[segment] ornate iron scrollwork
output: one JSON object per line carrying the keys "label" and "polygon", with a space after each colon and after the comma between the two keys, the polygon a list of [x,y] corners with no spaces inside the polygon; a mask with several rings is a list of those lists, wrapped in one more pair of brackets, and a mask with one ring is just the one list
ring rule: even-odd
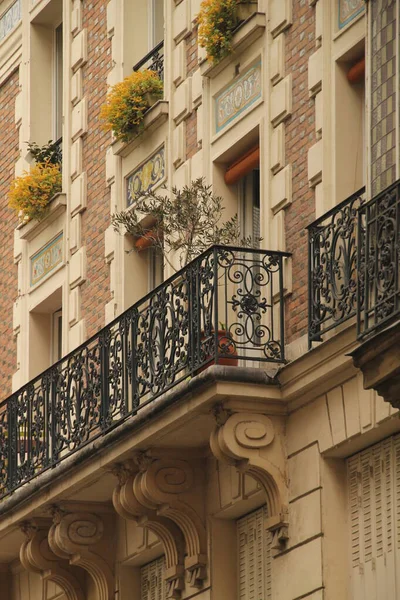
{"label": "ornate iron scrollwork", "polygon": [[194,376],[207,367],[235,354],[235,360],[284,362],[283,313],[283,258],[285,253],[216,246],[211,248],[154,290],[93,337],[0,404],[0,498],[72,454],[97,437],[121,423],[160,395],[190,376]]}
{"label": "ornate iron scrollwork", "polygon": [[324,333],[356,315],[357,297],[357,210],[365,202],[365,189],[363,188],[317,220],[308,227],[309,245],[309,345],[314,341],[321,341]]}
{"label": "ornate iron scrollwork", "polygon": [[400,208],[399,184],[396,183],[364,205],[359,212],[359,227],[361,232],[359,246],[359,269],[361,286],[359,284],[357,329],[359,338],[374,331],[380,326],[398,315],[400,308],[399,264]]}
{"label": "ornate iron scrollwork", "polygon": [[164,78],[164,41],[162,41],[157,45],[133,67],[133,71],[138,71],[144,69],[155,71],[162,81]]}

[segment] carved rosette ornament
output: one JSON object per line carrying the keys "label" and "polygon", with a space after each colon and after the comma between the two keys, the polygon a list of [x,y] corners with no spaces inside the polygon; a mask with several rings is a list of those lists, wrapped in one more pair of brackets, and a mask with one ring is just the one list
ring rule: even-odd
{"label": "carved rosette ornament", "polygon": [[273,548],[278,551],[283,549],[288,538],[288,512],[287,503],[288,493],[287,484],[282,473],[285,460],[280,444],[273,444],[275,436],[274,426],[270,418],[264,414],[240,412],[233,414],[218,405],[214,409],[217,426],[211,435],[210,442],[211,449],[216,459],[236,467],[241,472],[245,472],[253,477],[261,486],[265,493],[269,513],[268,526],[273,535]]}
{"label": "carved rosette ornament", "polygon": [[104,535],[104,525],[103,520],[107,515],[100,516],[91,512],[69,512],[54,506],[52,510],[53,518],[53,524],[50,529],[48,537],[49,545],[54,554],[61,558],[69,560],[69,564],[81,567],[89,573],[93,579],[96,587],[98,600],[112,600],[114,596],[114,577],[110,554],[107,550],[107,542]]}
{"label": "carved rosette ornament", "polygon": [[26,570],[40,574],[44,581],[52,581],[62,589],[67,599],[68,600],[85,600],[85,596],[80,583],[67,561],[63,560],[53,552],[49,546],[48,539],[49,529],[51,525],[51,521],[47,519],[36,519],[31,521],[22,523],[21,528],[26,537],[20,549],[20,560],[23,566]]}
{"label": "carved rosette ornament", "polygon": [[185,570],[187,582],[193,587],[201,588],[206,575],[207,556],[202,494],[196,488],[193,467],[189,462],[175,458],[154,458],[143,453],[135,456],[135,462],[125,463],[119,471],[119,484],[114,491],[113,501],[116,511],[125,518],[136,520],[140,526],[147,527],[155,532],[163,544],[167,563],[166,579],[169,598],[178,598],[184,586],[183,575]]}

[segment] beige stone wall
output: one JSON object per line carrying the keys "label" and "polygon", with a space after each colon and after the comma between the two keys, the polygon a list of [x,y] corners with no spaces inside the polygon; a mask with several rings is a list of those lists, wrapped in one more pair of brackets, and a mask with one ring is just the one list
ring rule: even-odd
{"label": "beige stone wall", "polygon": [[[259,144],[261,173],[261,232],[265,248],[294,251],[292,277],[290,260],[285,261],[287,321],[292,360],[278,374],[279,386],[236,382],[212,382],[150,416],[145,424],[103,445],[103,438],[88,441],[87,460],[67,467],[67,460],[42,476],[34,493],[0,516],[0,600],[125,600],[140,596],[140,567],[165,554],[169,597],[205,600],[232,600],[238,597],[236,520],[265,505],[273,556],[269,564],[274,600],[352,600],[355,576],[350,558],[350,511],[346,461],[351,456],[400,430],[398,413],[373,392],[366,392],[347,354],[356,347],[354,326],[337,333],[311,352],[305,353],[307,266],[305,224],[342,200],[363,177],[353,158],[359,143],[351,116],[358,113],[361,95],[346,88],[346,70],[352,55],[365,45],[366,21],[364,13],[338,32],[336,5],[329,0],[259,0],[257,13],[234,35],[234,53],[215,68],[206,63],[203,50],[197,46],[196,20],[198,0],[165,2],[165,98],[146,114],[144,135],[124,145],[102,132],[97,114],[108,85],[119,81],[148,50],[147,5],[131,0],[63,0],[61,16],[65,25],[65,53],[63,194],[53,203],[49,217],[42,224],[30,223],[15,231],[14,254],[3,252],[7,275],[4,302],[4,383],[14,374],[13,387],[17,388],[46,367],[46,337],[38,335],[46,315],[63,304],[63,355],[149,292],[149,262],[147,254],[132,253],[132,239],[117,235],[108,224],[112,213],[126,208],[126,178],[161,148],[165,148],[165,173],[162,182],[180,187],[203,175],[225,199],[227,216],[239,211],[239,188],[224,184],[224,169],[250,147]],[[36,35],[44,27],[45,42],[60,10],[55,0],[23,1],[22,21],[0,47],[0,114],[6,123],[2,134],[10,152],[2,154],[7,185],[13,169],[18,174],[30,164],[25,141],[49,130],[48,111],[41,110],[34,80],[38,73],[30,63],[31,53],[42,49]],[[260,95],[241,113],[217,131],[216,104],[218,97],[256,65],[260,74]],[[38,285],[32,286],[28,275],[31,256],[63,233],[63,257],[59,267]],[[13,327],[18,346],[17,355],[10,350],[12,300],[14,304]],[[2,232],[8,240],[15,224],[5,215]],[[349,127],[340,115],[341,105],[352,108]],[[13,258],[18,266],[18,297],[13,272]],[[356,599],[373,600],[372,590]],[[346,164],[353,176],[341,177]],[[45,66],[51,68],[48,51]],[[389,589],[387,600],[395,597]]]}

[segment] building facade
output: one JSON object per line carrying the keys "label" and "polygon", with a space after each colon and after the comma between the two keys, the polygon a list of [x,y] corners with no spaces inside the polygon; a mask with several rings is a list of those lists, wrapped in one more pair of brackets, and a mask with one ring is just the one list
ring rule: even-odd
{"label": "building facade", "polygon": [[[399,343],[400,127],[400,0],[259,0],[250,4],[251,13],[234,31],[231,53],[214,65],[198,42],[199,0],[0,0],[1,305],[0,502],[0,600],[162,600],[167,599],[236,600],[393,600],[400,596],[400,420]],[[138,240],[114,231],[110,217],[118,211],[133,210],[137,193],[174,186],[181,189],[202,176],[223,199],[227,216],[238,215],[242,235],[262,236],[261,249],[213,247],[176,273],[151,247],[136,252]],[[123,143],[105,131],[99,115],[109,87],[136,70],[155,69],[164,81],[163,97],[145,113],[142,132]],[[46,144],[50,139],[62,143],[62,191],[51,200],[45,219],[19,222],[6,200],[11,183],[34,163],[28,143]]]}

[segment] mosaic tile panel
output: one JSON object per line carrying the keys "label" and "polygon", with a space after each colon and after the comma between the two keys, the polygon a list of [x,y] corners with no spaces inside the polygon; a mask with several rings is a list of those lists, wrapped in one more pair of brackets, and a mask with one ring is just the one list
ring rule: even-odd
{"label": "mosaic tile panel", "polygon": [[220,131],[235,119],[261,97],[261,62],[258,63],[249,68],[246,72],[234,81],[227,89],[222,92],[215,98],[216,126],[216,132]]}
{"label": "mosaic tile panel", "polygon": [[364,0],[338,0],[338,24],[340,30],[351,22],[351,21],[365,10],[365,4]]}
{"label": "mosaic tile panel", "polygon": [[370,3],[372,32],[371,47],[371,172],[372,195],[375,195],[387,187],[396,180],[396,49],[397,30],[396,15],[396,0],[376,0]]}
{"label": "mosaic tile panel", "polygon": [[164,146],[156,152],[144,163],[134,171],[127,178],[127,206],[130,206],[135,200],[139,196],[153,187],[165,177],[165,153]]}
{"label": "mosaic tile panel", "polygon": [[0,18],[0,41],[4,38],[14,29],[21,19],[21,0],[16,0]]}
{"label": "mosaic tile panel", "polygon": [[34,286],[44,278],[62,262],[63,258],[63,231],[58,236],[51,241],[30,258],[31,270],[30,285]]}

